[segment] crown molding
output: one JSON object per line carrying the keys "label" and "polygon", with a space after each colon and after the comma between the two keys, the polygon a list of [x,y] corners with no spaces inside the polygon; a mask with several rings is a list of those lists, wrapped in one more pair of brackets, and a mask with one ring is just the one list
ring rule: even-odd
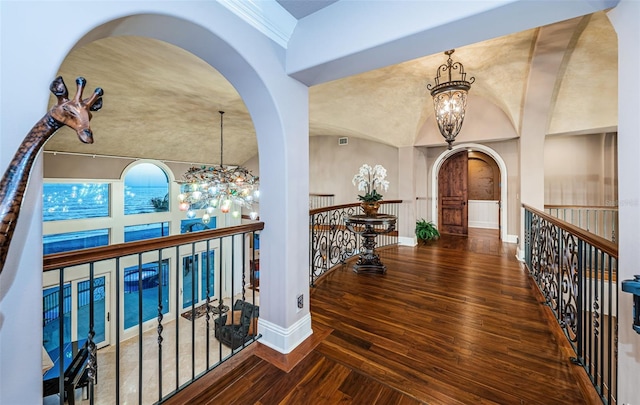
{"label": "crown molding", "polygon": [[286,49],[290,38],[297,23],[297,19],[290,14],[281,6],[275,1],[243,0],[218,0],[218,2],[253,27]]}

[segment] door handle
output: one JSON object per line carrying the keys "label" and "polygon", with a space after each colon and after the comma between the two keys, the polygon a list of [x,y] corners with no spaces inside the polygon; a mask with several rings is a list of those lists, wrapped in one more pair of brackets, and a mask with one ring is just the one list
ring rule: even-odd
{"label": "door handle", "polygon": [[466,206],[466,201],[463,201],[461,204],[464,206],[465,204]]}

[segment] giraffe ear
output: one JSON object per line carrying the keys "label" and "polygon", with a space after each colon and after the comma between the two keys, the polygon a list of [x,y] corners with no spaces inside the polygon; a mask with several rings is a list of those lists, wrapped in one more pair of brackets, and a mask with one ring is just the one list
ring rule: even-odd
{"label": "giraffe ear", "polygon": [[102,98],[100,98],[90,107],[90,111],[97,111],[101,109],[103,105],[103,103]]}
{"label": "giraffe ear", "polygon": [[50,86],[50,91],[58,98],[58,102],[61,102],[61,98],[64,99],[68,98],[68,91],[63,79],[62,76],[59,76],[55,79],[54,79]]}

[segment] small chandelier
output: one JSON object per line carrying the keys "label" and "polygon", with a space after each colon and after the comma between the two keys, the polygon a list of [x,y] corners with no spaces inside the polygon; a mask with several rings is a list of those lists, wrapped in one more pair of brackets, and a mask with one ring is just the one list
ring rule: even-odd
{"label": "small chandelier", "polygon": [[[203,223],[208,224],[214,211],[219,208],[222,213],[231,213],[236,217],[240,216],[239,210],[243,207],[251,210],[253,204],[257,202],[259,197],[259,178],[255,176],[247,169],[241,166],[224,166],[223,161],[223,117],[224,111],[220,111],[220,166],[209,166],[192,167],[184,174],[182,179],[176,181],[181,187],[181,192],[178,196],[180,211],[187,211],[187,217],[193,219],[196,215],[195,210],[202,209],[207,210],[201,219]],[[258,213],[252,210],[249,217],[254,220],[258,217]]]}
{"label": "small chandelier", "polygon": [[[452,144],[461,129],[465,115],[466,104],[468,91],[476,79],[472,76],[468,82],[466,76],[463,65],[459,62],[453,62],[451,56],[455,50],[449,50],[444,52],[448,57],[447,62],[439,67],[435,79],[435,85],[428,84],[427,88],[430,92],[433,98],[435,114],[439,130],[442,135],[448,144],[448,150],[452,149]],[[459,70],[459,80],[453,80],[452,75],[454,70]],[[441,83],[443,72],[447,74],[448,81]]]}

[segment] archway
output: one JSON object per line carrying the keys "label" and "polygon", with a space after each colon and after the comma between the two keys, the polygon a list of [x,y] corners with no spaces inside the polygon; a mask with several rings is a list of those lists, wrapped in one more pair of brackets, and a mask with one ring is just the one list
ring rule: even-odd
{"label": "archway", "polygon": [[[218,4],[212,4],[213,12],[203,17],[201,8],[186,6],[178,10],[159,3],[151,9],[158,14],[133,15],[138,9],[126,4],[116,10],[107,10],[103,13],[78,13],[78,18],[84,22],[83,27],[96,27],[89,31],[81,29],[67,30],[57,43],[55,51],[60,55],[66,55],[69,49],[80,47],[93,41],[111,36],[129,35],[153,38],[172,44],[192,53],[218,70],[237,90],[246,106],[254,125],[260,155],[270,157],[260,161],[261,188],[270,191],[261,197],[261,219],[283,225],[263,231],[261,267],[265,270],[261,278],[261,310],[260,325],[263,343],[286,354],[312,333],[308,301],[308,277],[297,270],[308,263],[308,230],[301,226],[308,219],[308,206],[299,196],[308,194],[308,155],[291,151],[308,151],[308,137],[298,136],[308,130],[308,90],[306,86],[288,76],[284,70],[278,52],[270,41],[252,28],[235,22],[234,16]],[[302,295],[305,301],[303,310],[292,310],[290,304]],[[35,175],[34,184],[43,181]],[[45,76],[51,76],[52,71],[47,71]],[[118,103],[117,99],[112,98],[111,103]]]}
{"label": "archway", "polygon": [[508,208],[507,204],[508,188],[507,182],[508,176],[506,163],[498,153],[485,145],[472,143],[456,144],[451,150],[446,150],[438,156],[431,168],[432,203],[431,206],[433,222],[438,223],[439,218],[438,207],[438,174],[443,164],[448,158],[465,149],[469,149],[482,152],[492,158],[498,166],[500,173],[500,210],[499,214],[500,228],[500,239],[506,242],[510,242],[507,231],[508,227]]}

